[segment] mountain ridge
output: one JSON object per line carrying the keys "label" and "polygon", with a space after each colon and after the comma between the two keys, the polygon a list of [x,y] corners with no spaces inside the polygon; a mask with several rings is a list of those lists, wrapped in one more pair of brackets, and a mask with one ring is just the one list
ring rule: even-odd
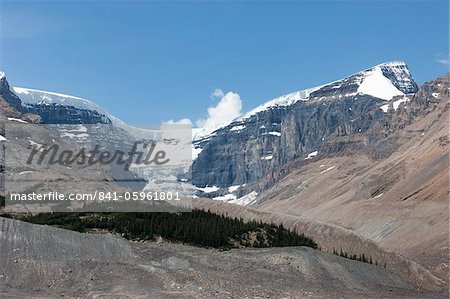
{"label": "mountain ridge", "polygon": [[[375,123],[382,120],[388,112],[386,105],[394,100],[396,110],[400,104],[408,102],[412,92],[417,92],[418,88],[405,63],[396,61],[380,64],[342,79],[305,91],[301,96],[295,93],[269,101],[255,109],[248,118],[235,120],[210,134],[194,140],[194,147],[198,156],[193,163],[193,185],[200,187],[212,186],[227,187],[255,182],[278,167],[315,151],[330,140],[340,135],[359,134],[363,135]],[[214,193],[206,196],[214,196]]]}
{"label": "mountain ridge", "polygon": [[[329,86],[337,92],[339,91],[335,84],[344,81],[345,79],[360,75],[375,69],[381,69],[384,77],[389,79],[393,86],[401,92],[405,94],[417,91],[417,86],[410,74],[406,63],[402,61],[388,61],[350,75],[341,79],[310,88],[305,89],[282,95],[265,102],[249,111],[244,113],[230,122],[217,127],[211,131],[201,132],[202,130],[196,128],[197,133],[194,133],[194,139],[197,140],[206,138],[215,131],[228,125],[234,122],[243,121],[258,113],[263,110],[278,106],[289,106],[301,100],[308,100],[311,93],[316,100],[319,96],[313,93],[320,89]],[[11,89],[21,100],[24,106],[31,110],[42,104],[49,104],[71,106],[79,109],[96,111],[100,115],[94,121],[110,121],[122,127],[125,123],[118,118],[109,113],[105,108],[92,101],[79,97],[62,93],[22,87],[12,87]],[[6,73],[1,72],[1,78],[6,78]]]}
{"label": "mountain ridge", "polygon": [[[243,114],[231,121],[218,126],[211,130],[200,132],[193,137],[195,141],[210,137],[214,134],[214,132],[233,123],[243,122],[247,119],[265,110],[277,107],[283,107],[290,106],[299,101],[316,100],[321,99],[324,95],[315,94],[315,92],[322,89],[331,90],[334,94],[353,95],[360,93],[370,95],[381,98],[387,101],[391,100],[394,95],[402,95],[416,92],[419,88],[411,75],[406,63],[402,61],[388,61],[357,72],[340,79],[314,87],[301,90],[282,95],[271,99]],[[353,79],[359,88],[373,73],[378,74],[377,80],[372,80],[372,84],[368,84],[361,90],[342,90],[342,84],[347,80]],[[385,84],[381,89],[390,88],[390,92],[387,96],[386,94],[380,96],[375,90],[379,87],[375,85],[380,79],[389,80],[389,82],[380,82]]]}

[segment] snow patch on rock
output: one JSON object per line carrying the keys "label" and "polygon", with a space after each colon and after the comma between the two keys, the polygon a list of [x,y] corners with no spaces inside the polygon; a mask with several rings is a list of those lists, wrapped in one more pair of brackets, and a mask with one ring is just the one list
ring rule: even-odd
{"label": "snow patch on rock", "polygon": [[20,119],[8,117],[7,119],[10,121],[13,121],[23,123],[28,123],[25,121]]}
{"label": "snow patch on rock", "polygon": [[361,83],[358,88],[358,92],[369,95],[386,100],[391,100],[394,96],[403,95],[403,93],[395,87],[391,81],[383,75],[381,68],[377,66],[372,69],[368,71],[366,76]]}
{"label": "snow patch on rock", "polygon": [[318,151],[314,151],[310,153],[309,153],[307,157],[304,159],[306,160],[310,159],[318,155]]}
{"label": "snow patch on rock", "polygon": [[384,104],[386,105],[383,105],[380,107],[381,111],[382,109],[384,113],[387,113],[389,109],[389,104]]}
{"label": "snow patch on rock", "polygon": [[228,191],[231,193],[235,192],[237,189],[241,187],[241,185],[235,185],[228,187]]}
{"label": "snow patch on rock", "polygon": [[192,148],[192,160],[195,160],[202,151],[203,149],[199,147],[197,147],[193,145]]}
{"label": "snow patch on rock", "polygon": [[276,131],[272,131],[270,132],[264,133],[261,135],[270,135],[278,137],[282,136],[281,135],[281,133]]}
{"label": "snow patch on rock", "polygon": [[239,120],[244,120],[249,118],[254,115],[266,110],[277,107],[284,107],[289,106],[299,101],[305,101],[309,99],[309,95],[313,92],[323,87],[325,85],[321,85],[316,87],[295,92],[275,98],[259,106],[248,112],[239,118]]}
{"label": "snow patch on rock", "polygon": [[196,189],[201,191],[205,193],[209,193],[218,191],[220,188],[216,186],[207,186],[203,188],[197,187],[196,188]]}
{"label": "snow patch on rock", "polygon": [[394,110],[397,110],[399,107],[401,103],[405,103],[409,101],[409,99],[405,97],[402,98],[397,100],[393,102],[393,106]]}
{"label": "snow patch on rock", "polygon": [[236,125],[238,126],[234,126],[229,130],[232,131],[239,131],[243,130],[246,126],[242,125]]}
{"label": "snow patch on rock", "polygon": [[321,170],[321,174],[324,173],[325,173],[335,168],[335,166],[330,166],[332,167],[329,167],[326,169],[322,171]]}
{"label": "snow patch on rock", "polygon": [[232,194],[225,194],[227,195],[218,196],[213,198],[213,200],[218,200],[227,202],[230,201],[235,200],[237,198],[236,195]]}
{"label": "snow patch on rock", "polygon": [[261,157],[261,160],[272,160],[273,159],[273,155],[269,155],[267,156]]}
{"label": "snow patch on rock", "polygon": [[237,204],[242,206],[246,206],[250,205],[254,203],[258,194],[256,191],[252,191],[252,192],[239,198],[228,201],[230,203]]}

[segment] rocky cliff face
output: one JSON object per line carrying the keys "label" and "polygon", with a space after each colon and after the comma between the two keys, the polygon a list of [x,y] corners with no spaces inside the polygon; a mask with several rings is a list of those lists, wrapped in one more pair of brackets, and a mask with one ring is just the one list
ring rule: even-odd
{"label": "rocky cliff face", "polygon": [[14,87],[11,92],[15,97],[21,101],[21,111],[35,114],[40,115],[44,124],[110,124],[112,123],[106,112],[97,105],[84,99],[67,95],[37,90]]}
{"label": "rocky cliff face", "polygon": [[[8,82],[4,73],[0,73],[0,94],[2,98],[2,110],[6,117],[20,118],[24,116],[28,122],[38,123],[42,122],[48,124],[94,124],[98,123],[107,124],[112,123],[107,116],[93,109],[72,103],[64,104],[64,102],[60,101],[61,95],[54,94],[20,88],[16,89],[10,87]],[[17,90],[21,91],[16,93]]]}
{"label": "rocky cliff face", "polygon": [[[196,147],[203,149],[192,165],[192,183],[198,187],[212,186],[227,187],[255,182],[275,169],[297,159],[304,159],[315,155],[317,151],[322,152],[322,147],[336,137],[350,135],[364,135],[377,123],[382,122],[388,116],[386,104],[394,103],[394,112],[401,103],[408,101],[411,94],[417,92],[418,88],[405,64],[401,62],[390,62],[369,69],[303,93],[299,92],[273,100],[260,108],[203,138],[198,138],[194,143]],[[390,150],[384,150],[377,155],[388,155]],[[362,144],[354,143],[353,147],[360,147]]]}
{"label": "rocky cliff face", "polygon": [[101,114],[94,110],[84,109],[73,106],[68,106],[59,104],[51,103],[39,103],[37,104],[30,104],[24,107],[23,106],[23,110],[34,114],[40,115],[44,123],[49,124],[98,124],[96,123],[105,124],[110,124],[111,122],[106,116]]}
{"label": "rocky cliff face", "polygon": [[19,116],[21,111],[22,111],[22,107],[20,98],[10,90],[10,87],[6,79],[6,75],[4,73],[0,72],[0,95],[2,96],[1,101],[2,111],[7,114],[11,117],[15,117]]}

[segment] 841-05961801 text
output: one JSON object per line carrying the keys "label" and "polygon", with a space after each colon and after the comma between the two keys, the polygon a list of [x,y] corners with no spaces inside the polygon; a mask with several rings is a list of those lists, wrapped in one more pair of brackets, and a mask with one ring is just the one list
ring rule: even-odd
{"label": "841-05961801 text", "polygon": [[99,192],[98,200],[133,200],[135,201],[140,200],[142,201],[147,200],[160,201],[169,200],[167,201],[174,200],[180,200],[178,192],[146,191],[139,192],[126,192],[122,193],[116,192]]}
{"label": "841-05961801 text", "polygon": [[75,193],[65,194],[58,192],[54,192],[38,193],[34,192],[30,193],[10,193],[10,201],[97,201],[116,201],[120,200],[131,201],[179,201],[180,199],[179,192],[148,191],[132,192],[100,191],[96,191],[91,193]]}

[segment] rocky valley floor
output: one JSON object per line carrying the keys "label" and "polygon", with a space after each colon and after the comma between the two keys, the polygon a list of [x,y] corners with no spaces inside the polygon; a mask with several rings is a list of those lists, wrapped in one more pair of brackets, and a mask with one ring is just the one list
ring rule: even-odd
{"label": "rocky valley floor", "polygon": [[0,218],[0,291],[3,298],[52,298],[57,297],[78,298],[276,298],[446,298],[444,294],[426,292],[390,271],[381,267],[351,260],[317,250],[304,247],[253,249],[238,249],[223,251],[193,247],[179,244],[149,242],[145,243],[129,242],[118,236],[83,234],[47,226],[41,226],[5,218]]}

